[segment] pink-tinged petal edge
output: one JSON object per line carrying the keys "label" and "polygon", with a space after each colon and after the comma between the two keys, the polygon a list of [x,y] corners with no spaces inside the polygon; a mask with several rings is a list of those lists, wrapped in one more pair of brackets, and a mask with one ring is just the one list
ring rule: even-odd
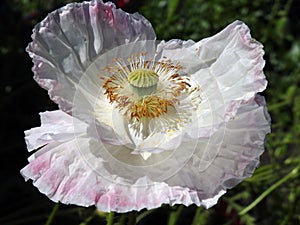
{"label": "pink-tinged petal edge", "polygon": [[[202,61],[208,61],[217,58],[216,61],[209,66],[209,75],[213,76],[217,82],[220,91],[224,99],[226,110],[224,119],[227,121],[235,115],[242,102],[246,101],[254,96],[259,92],[264,91],[267,85],[267,81],[263,71],[265,65],[263,45],[251,37],[250,30],[247,25],[240,21],[235,21],[229,25],[219,33],[211,37],[201,40],[192,47],[196,52]],[[205,49],[210,52],[215,51],[214,55],[206,55]],[[203,79],[200,75],[199,79]],[[201,70],[199,74],[201,75]]]}
{"label": "pink-tinged petal edge", "polygon": [[[117,179],[117,174],[110,174],[116,181],[108,180],[89,166],[79,153],[78,148],[90,148],[91,138],[80,135],[78,138],[61,143],[51,143],[39,149],[44,153],[31,158],[30,162],[21,172],[26,179],[31,179],[36,187],[54,201],[59,201],[68,204],[75,204],[83,206],[95,205],[99,210],[107,212],[111,211],[124,212],[146,208],[150,209],[158,207],[162,204],[180,204],[189,205],[193,204],[210,207],[217,203],[218,198],[225,193],[227,188],[231,188],[247,177],[251,176],[257,165],[264,148],[264,139],[269,130],[270,119],[266,110],[264,98],[259,95],[245,103],[239,110],[236,118],[229,121],[223,143],[222,150],[209,167],[201,171],[195,163],[194,158],[187,163],[184,168],[163,182],[157,182],[148,178],[147,176],[139,178],[134,184],[127,184],[117,181],[122,175]],[[67,121],[60,126],[69,126]],[[248,141],[254,139],[253,143]],[[249,129],[245,128],[248,124]],[[244,141],[241,137],[245,137]]]}

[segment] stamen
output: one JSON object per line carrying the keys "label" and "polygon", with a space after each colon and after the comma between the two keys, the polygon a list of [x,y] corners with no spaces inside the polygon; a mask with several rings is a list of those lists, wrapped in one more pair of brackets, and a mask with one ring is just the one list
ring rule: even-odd
{"label": "stamen", "polygon": [[160,116],[160,115],[168,112],[168,107],[174,107],[173,103],[165,99],[162,99],[157,96],[145,96],[141,98],[133,105],[131,109],[131,113],[130,115],[131,119],[135,118],[139,121],[140,119],[144,117],[149,118],[156,118]]}
{"label": "stamen", "polygon": [[179,96],[185,93],[186,94],[191,91],[191,85],[188,77],[180,75],[180,71],[184,68],[181,65],[172,63],[171,60],[165,59],[162,61],[156,62],[153,60],[146,60],[145,57],[146,53],[144,51],[143,53],[132,55],[128,58],[126,62],[122,59],[114,59],[115,64],[106,68],[106,70],[111,76],[104,81],[103,87],[105,90],[105,94],[110,101],[110,103],[115,103],[117,108],[132,121],[139,122],[153,118],[157,118],[168,113],[168,110],[175,109],[176,105],[179,104]]}

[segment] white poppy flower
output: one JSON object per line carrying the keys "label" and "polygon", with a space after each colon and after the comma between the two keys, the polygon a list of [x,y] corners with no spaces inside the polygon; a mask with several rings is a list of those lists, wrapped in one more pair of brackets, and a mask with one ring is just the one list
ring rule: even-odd
{"label": "white poppy flower", "polygon": [[101,211],[111,211],[124,212],[158,207],[162,204],[202,205],[208,208],[217,203],[218,198],[231,188],[253,173],[259,162],[259,156],[263,153],[265,136],[270,130],[270,119],[266,109],[264,98],[256,94],[265,89],[267,84],[263,71],[264,63],[262,45],[250,37],[248,26],[237,20],[215,36],[197,42],[176,40],[156,42],[154,32],[149,22],[139,14],[127,14],[110,3],[92,1],[88,2],[70,4],[49,14],[33,31],[33,40],[27,49],[34,62],[34,78],[43,88],[47,89],[51,99],[59,105],[59,110],[41,113],[41,126],[24,132],[28,151],[37,150],[29,159],[29,164],[20,171],[26,180],[31,179],[36,187],[54,201],[85,206],[95,205]]}

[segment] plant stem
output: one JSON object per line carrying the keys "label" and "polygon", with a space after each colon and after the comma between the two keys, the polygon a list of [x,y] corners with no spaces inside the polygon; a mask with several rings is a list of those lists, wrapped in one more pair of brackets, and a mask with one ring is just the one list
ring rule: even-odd
{"label": "plant stem", "polygon": [[82,222],[78,225],[88,225],[89,222],[94,218],[96,214],[94,210],[94,212]]}
{"label": "plant stem", "polygon": [[128,225],[136,225],[137,213],[136,211],[133,211],[129,213],[128,216]]}
{"label": "plant stem", "polygon": [[109,214],[108,212],[107,219],[107,225],[113,225],[114,216],[114,212],[110,212]]}
{"label": "plant stem", "polygon": [[53,208],[50,215],[49,216],[47,221],[45,225],[51,225],[52,222],[59,208],[59,203],[56,203]]}
{"label": "plant stem", "polygon": [[120,219],[118,221],[118,225],[124,225],[126,220],[126,214],[121,214]]}
{"label": "plant stem", "polygon": [[183,209],[183,205],[182,205],[178,206],[178,207],[176,211],[171,213],[169,218],[168,225],[176,225],[178,219]]}
{"label": "plant stem", "polygon": [[154,210],[147,210],[137,216],[136,223],[137,223],[145,217],[152,213]]}
{"label": "plant stem", "polygon": [[299,170],[300,167],[295,167],[291,172],[274,184],[269,188],[262,193],[259,197],[248,206],[241,211],[239,213],[240,216],[244,215],[254,208],[259,202],[260,202],[274,190],[279,186],[285,182],[292,178],[298,174]]}
{"label": "plant stem", "polygon": [[201,207],[197,207],[194,217],[192,223],[192,225],[199,225],[200,223],[200,219],[199,218],[201,214],[202,208]]}

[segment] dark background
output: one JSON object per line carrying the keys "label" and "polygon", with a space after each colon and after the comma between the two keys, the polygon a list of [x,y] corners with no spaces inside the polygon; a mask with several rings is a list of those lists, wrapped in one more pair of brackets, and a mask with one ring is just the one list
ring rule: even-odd
{"label": "dark background", "polygon": [[[241,0],[237,1],[217,0],[208,1],[202,0],[161,0],[149,1],[133,0],[129,1],[114,1],[127,12],[139,11],[152,23],[159,39],[169,40],[173,38],[198,40],[216,33],[230,23],[237,19],[244,21],[250,28],[254,37],[265,45],[265,58],[266,62],[265,73],[269,82],[268,88],[264,93],[272,119],[272,134],[268,135],[267,148],[261,159],[261,165],[254,175],[227,193],[217,205],[208,210],[202,208],[178,206],[173,207],[167,206],[151,211],[143,211],[138,213],[139,224],[199,224],[235,224],[239,225],[300,224],[300,177],[299,173],[300,157],[300,18],[300,0]],[[1,163],[0,177],[1,181],[0,192],[0,225],[37,225],[50,223],[48,218],[55,204],[42,194],[29,182],[25,182],[19,172],[27,163],[28,154],[23,137],[23,131],[39,125],[39,112],[56,109],[56,105],[48,99],[47,92],[39,87],[32,78],[31,59],[24,50],[31,39],[31,31],[36,23],[42,20],[47,14],[71,1],[57,0],[14,0],[8,1],[2,0],[0,4],[0,68],[1,72],[0,83],[0,114],[1,118],[0,155]],[[95,211],[95,207],[85,208],[60,204],[52,224],[106,224],[106,214]],[[264,192],[267,194],[246,215],[238,216],[239,212],[248,206]],[[115,222],[127,220],[124,215],[114,214]]]}

